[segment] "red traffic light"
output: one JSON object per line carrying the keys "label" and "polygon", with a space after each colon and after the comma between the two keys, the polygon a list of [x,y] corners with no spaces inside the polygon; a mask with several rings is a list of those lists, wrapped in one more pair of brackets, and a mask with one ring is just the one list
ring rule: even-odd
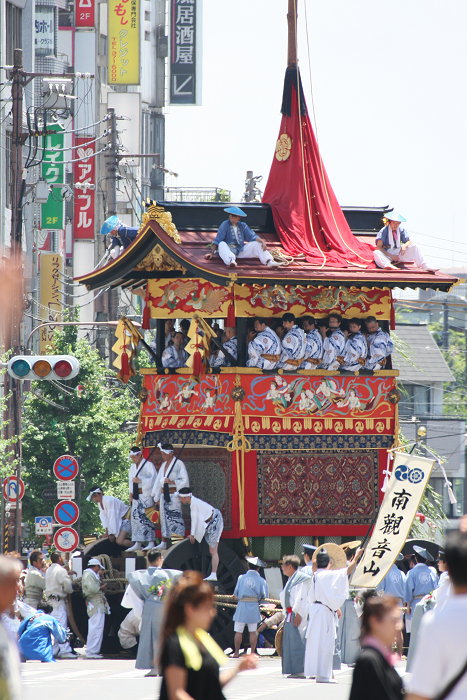
{"label": "red traffic light", "polygon": [[80,367],[79,362],[75,357],[67,355],[50,355],[46,356],[16,356],[10,359],[8,366],[8,372],[14,379],[33,380],[37,380],[41,379],[48,380],[68,380],[77,376]]}
{"label": "red traffic light", "polygon": [[58,360],[54,367],[54,370],[57,375],[62,378],[68,378],[72,372],[73,368],[71,364],[68,360]]}

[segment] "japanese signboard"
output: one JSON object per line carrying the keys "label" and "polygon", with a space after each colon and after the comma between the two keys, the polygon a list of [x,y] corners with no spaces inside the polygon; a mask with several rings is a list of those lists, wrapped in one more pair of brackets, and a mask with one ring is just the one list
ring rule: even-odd
{"label": "japanese signboard", "polygon": [[61,187],[53,187],[49,194],[47,203],[41,205],[41,230],[62,230],[64,227],[64,201],[61,195]]}
{"label": "japanese signboard", "polygon": [[108,55],[109,59],[108,74],[108,81],[110,85],[118,84],[135,85],[140,85],[140,41],[139,0],[109,0],[108,5]]}
{"label": "japanese signboard", "polygon": [[57,490],[56,495],[58,500],[65,499],[71,499],[75,498],[75,481],[61,482],[57,482]]}
{"label": "japanese signboard", "polygon": [[55,36],[55,7],[39,5],[35,9],[35,52],[37,56],[44,56],[54,54]]}
{"label": "japanese signboard", "polygon": [[350,584],[354,586],[374,588],[378,585],[394,563],[408,536],[433,467],[434,460],[400,453],[396,453],[392,473],[379,511],[374,530],[364,554],[351,579]]}
{"label": "japanese signboard", "polygon": [[75,4],[75,28],[90,27],[95,27],[95,0],[78,0]]}
{"label": "japanese signboard", "polygon": [[52,516],[39,516],[35,518],[35,535],[52,535],[53,531]]}
{"label": "japanese signboard", "polygon": [[196,104],[196,18],[197,0],[170,0],[171,8],[171,40],[170,63],[170,104]]}
{"label": "japanese signboard", "polygon": [[47,131],[54,131],[55,133],[46,135],[45,140],[45,147],[44,158],[42,164],[42,176],[50,185],[62,185],[65,183],[64,166],[64,138],[63,129],[60,125],[56,124],[47,126]]}
{"label": "japanese signboard", "polygon": [[75,138],[75,158],[79,159],[75,164],[75,175],[74,222],[74,239],[94,239],[95,210],[95,187],[96,183],[95,172],[95,158],[93,155],[95,151],[95,144],[88,142],[93,139],[86,137]]}
{"label": "japanese signboard", "polygon": [[[57,321],[61,321],[62,303],[62,279],[60,275],[63,271],[63,261],[61,255],[54,253],[46,253],[42,252],[40,258],[40,292],[41,314],[42,322]],[[40,333],[40,354],[48,354],[48,347],[53,345],[53,340],[54,326],[42,327]]]}

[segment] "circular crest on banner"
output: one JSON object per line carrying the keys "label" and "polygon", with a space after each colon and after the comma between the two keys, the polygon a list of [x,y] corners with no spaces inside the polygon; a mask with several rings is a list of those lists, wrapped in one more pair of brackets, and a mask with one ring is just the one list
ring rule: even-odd
{"label": "circular crest on banner", "polygon": [[286,161],[290,156],[292,145],[292,141],[291,137],[287,134],[283,133],[279,138],[276,143],[275,154],[277,160],[281,162],[282,161]]}
{"label": "circular crest on banner", "polygon": [[73,528],[69,527],[62,527],[57,530],[54,537],[54,544],[57,549],[62,552],[70,552],[74,551],[77,547],[79,543],[79,539],[78,534]]}
{"label": "circular crest on banner", "polygon": [[78,520],[79,516],[79,509],[76,503],[72,501],[68,500],[63,500],[55,506],[54,513],[54,517],[57,522],[61,525],[68,526],[74,524]]}
{"label": "circular crest on banner", "polygon": [[79,465],[75,457],[68,455],[61,455],[55,462],[53,468],[54,474],[58,480],[67,481],[75,479],[79,472]]}

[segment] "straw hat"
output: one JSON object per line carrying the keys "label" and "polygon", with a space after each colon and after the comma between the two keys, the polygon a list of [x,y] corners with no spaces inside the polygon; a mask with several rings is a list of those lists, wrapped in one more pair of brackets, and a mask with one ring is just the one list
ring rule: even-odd
{"label": "straw hat", "polygon": [[314,553],[312,559],[313,562],[315,562],[318,554],[322,549],[326,549],[331,561],[330,569],[335,570],[340,569],[346,567],[347,563],[347,558],[345,553],[341,546],[333,543],[328,542],[318,547]]}

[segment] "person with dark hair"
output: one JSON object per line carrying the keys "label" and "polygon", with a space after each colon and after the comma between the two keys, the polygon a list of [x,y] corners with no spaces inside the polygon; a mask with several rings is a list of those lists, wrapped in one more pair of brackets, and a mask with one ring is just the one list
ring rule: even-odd
{"label": "person with dark hair", "polygon": [[184,349],[186,338],[184,334],[180,331],[176,331],[173,336],[173,345],[168,346],[163,352],[162,357],[162,364],[164,368],[181,368],[186,366],[186,362],[189,356],[187,351]]}
{"label": "person with dark hair", "polygon": [[303,677],[305,648],[304,637],[306,626],[306,598],[307,594],[306,583],[311,579],[311,572],[299,571],[300,561],[298,555],[284,555],[282,562],[282,573],[289,579],[280,595],[282,607],[286,615],[283,628],[281,660],[282,668],[282,674],[291,677]]}
{"label": "person with dark hair", "polygon": [[147,570],[138,570],[127,574],[128,582],[136,596],[144,602],[140,637],[135,668],[140,669],[150,669],[148,676],[158,675],[155,665],[155,657],[163,618],[164,604],[169,589],[183,573],[178,570],[163,568],[163,554],[161,550],[154,549],[149,551],[147,557],[149,566]]}
{"label": "person with dark hair", "polygon": [[160,521],[162,540],[157,549],[166,550],[171,543],[171,536],[174,534],[185,537],[185,524],[183,519],[181,502],[177,493],[178,489],[189,485],[189,478],[184,462],[175,457],[173,445],[169,443],[159,444],[158,445],[161,454],[162,460],[151,494],[155,504],[159,504]]}
{"label": "person with dark hair", "polygon": [[404,697],[403,682],[393,665],[392,646],[398,632],[402,627],[401,611],[398,600],[392,596],[385,595],[380,597],[373,592],[366,596],[361,621],[361,638],[362,650],[356,662],[353,674],[351,691],[349,700],[400,700]]}
{"label": "person with dark hair", "polygon": [[439,578],[438,587],[434,593],[436,601],[436,609],[439,610],[443,608],[448,599],[452,594],[452,587],[447,565],[445,552],[439,549],[437,562],[438,568],[441,573]]}
{"label": "person with dark hair", "polygon": [[168,593],[165,618],[161,636],[162,640],[159,667],[163,677],[159,700],[225,700],[222,689],[239,672],[256,668],[256,655],[245,655],[236,667],[219,673],[219,667],[226,664],[227,659],[222,650],[208,633],[216,614],[213,590],[209,583],[203,581],[200,572],[186,571]]}
{"label": "person with dark hair", "polygon": [[375,317],[371,316],[365,320],[367,334],[368,352],[365,365],[365,369],[374,370],[381,370],[386,365],[386,359],[393,351],[394,346],[389,334],[383,331],[380,327],[378,322]]}
{"label": "person with dark hair", "polygon": [[254,318],[254,328],[256,335],[248,344],[248,354],[247,367],[256,367],[268,370],[276,369],[281,356],[281,342],[278,336],[273,329],[268,326],[265,318]]}
{"label": "person with dark hair", "polygon": [[130,448],[129,457],[132,463],[129,470],[129,497],[131,509],[131,534],[133,545],[126,550],[130,552],[143,549],[142,545],[143,541],[148,543],[144,549],[148,551],[155,546],[155,525],[146,515],[146,509],[154,506],[152,492],[157,476],[157,471],[153,463],[144,458],[141,448],[137,445]]}
{"label": "person with dark hair", "polygon": [[344,334],[340,327],[342,322],[342,318],[340,314],[333,312],[328,316],[328,331],[324,326],[320,326],[320,332],[323,338],[323,359],[318,368],[329,370],[337,370],[340,366],[337,358],[343,355],[346,339]]}
{"label": "person with dark hair", "polygon": [[363,551],[359,548],[346,567],[331,570],[331,557],[324,547],[317,551],[314,569],[307,598],[308,616],[308,623],[306,633],[306,646],[304,668],[305,677],[316,677],[316,683],[332,683],[333,658],[336,636],[336,628],[335,613],[347,599],[349,592],[348,578],[354,570]]}
{"label": "person with dark hair", "polygon": [[98,506],[100,519],[106,535],[111,542],[115,542],[121,546],[129,547],[133,544],[129,537],[131,530],[131,521],[127,517],[130,507],[118,498],[104,494],[102,488],[97,485],[92,486],[86,499],[88,501],[92,501]]}
{"label": "person with dark hair", "polygon": [[260,601],[269,596],[269,590],[265,579],[260,576],[259,572],[260,568],[265,568],[266,564],[257,557],[245,557],[248,564],[248,572],[238,577],[237,583],[233,594],[238,600],[237,607],[233,616],[234,624],[235,638],[234,643],[235,647],[234,658],[238,658],[245,625],[248,627],[250,642],[251,653],[255,653],[257,642],[257,624],[262,621],[259,605]]}
{"label": "person with dark hair", "polygon": [[[45,589],[45,597],[47,601],[52,607],[51,617],[54,617],[65,630],[67,629],[68,597],[72,592],[72,578],[73,572],[66,569],[64,563],[63,555],[56,551],[51,554],[50,558],[52,563],[47,570],[45,580],[46,584]],[[76,659],[77,657],[72,651],[72,649],[65,636],[65,640],[60,643],[55,639],[53,646],[54,655],[58,656],[63,659]]]}
{"label": "person with dark hair", "polygon": [[[237,361],[238,350],[237,345],[237,335],[236,328],[227,326],[225,329],[226,340],[223,345],[229,354]],[[227,366],[231,366],[231,364],[226,358],[223,352],[219,350],[215,358],[211,364],[215,367]]]}
{"label": "person with dark hair", "polygon": [[[27,660],[38,660],[44,662],[54,662],[53,640],[63,646],[67,639],[67,633],[65,628],[50,614],[46,614],[43,610],[34,611],[25,618],[18,629],[20,651]],[[78,658],[74,656],[62,656],[59,658]]]}
{"label": "person with dark hair", "polygon": [[44,559],[42,551],[38,550],[33,550],[29,556],[29,564],[30,564],[24,583],[24,597],[23,599],[26,604],[36,609],[42,599],[46,584],[44,575],[42,570]]}
{"label": "person with dark hair", "polygon": [[362,321],[360,318],[354,318],[349,321],[349,331],[342,356],[338,356],[337,359],[340,365],[341,369],[354,372],[359,371],[364,367],[368,351],[366,339],[361,331]]}
{"label": "person with dark hair", "polygon": [[316,326],[315,319],[310,316],[306,316],[301,319],[304,332],[306,333],[306,343],[305,358],[300,367],[300,369],[316,369],[323,357],[323,341],[320,333]]}
{"label": "person with dark hair", "polygon": [[277,367],[291,371],[296,371],[302,363],[305,357],[307,339],[303,330],[296,325],[294,314],[288,312],[283,315],[282,320],[282,325],[287,332],[281,342],[281,358]]}
{"label": "person with dark hair", "polygon": [[408,684],[409,694],[406,700],[426,700],[446,697],[450,700],[464,700],[467,696],[467,636],[466,632],[467,610],[467,533],[457,530],[448,532],[444,549],[447,567],[452,585],[453,595],[448,598],[442,609],[435,609],[426,613],[421,622],[412,669],[412,673]]}
{"label": "person with dark hair", "polygon": [[411,634],[412,621],[415,605],[423,598],[437,588],[438,584],[438,578],[433,569],[428,566],[428,562],[434,560],[430,553],[424,548],[414,545],[415,558],[417,562],[415,566],[408,572],[406,580],[405,600],[407,603],[407,610],[405,614],[405,624],[407,633]]}
{"label": "person with dark hair", "polygon": [[[394,563],[381,582],[377,585],[376,590],[379,595],[389,595],[395,597],[398,601],[398,602],[401,607],[405,598],[406,584],[406,576],[399,568],[396,563]],[[402,627],[397,634],[397,650],[400,657],[402,656],[403,646],[403,638]],[[397,561],[403,561],[404,556],[400,553],[397,558]]]}
{"label": "person with dark hair", "polygon": [[22,570],[21,561],[5,555],[0,555],[0,679],[1,697],[7,700],[21,700],[22,694],[20,664],[20,658],[15,640],[5,617],[15,603],[17,595],[20,575]]}
{"label": "person with dark hair", "polygon": [[194,497],[189,487],[182,487],[178,493],[181,503],[190,505],[191,523],[191,532],[189,538],[191,543],[194,544],[195,540],[200,543],[205,538],[212,558],[211,567],[211,574],[205,579],[208,581],[217,581],[217,572],[219,561],[218,547],[224,524],[221,512],[210,504],[196,497]]}

